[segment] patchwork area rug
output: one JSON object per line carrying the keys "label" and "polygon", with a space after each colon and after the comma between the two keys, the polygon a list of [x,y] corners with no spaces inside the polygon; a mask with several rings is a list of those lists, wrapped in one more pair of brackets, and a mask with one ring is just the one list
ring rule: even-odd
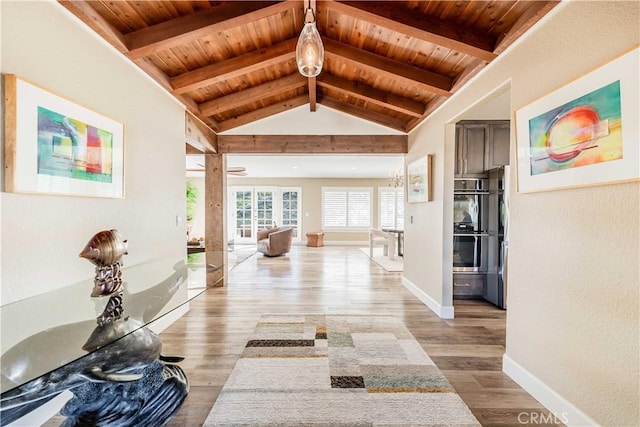
{"label": "patchwork area rug", "polygon": [[[402,257],[398,257],[394,260],[390,260],[388,256],[384,256],[384,252],[382,247],[374,247],[372,261],[373,261],[384,269],[389,272],[403,272],[403,261]],[[359,250],[362,252],[369,258],[369,247],[359,248]]]}
{"label": "patchwork area rug", "polygon": [[399,319],[391,316],[349,315],[264,315],[259,321],[254,335],[250,340],[222,390],[204,425],[210,426],[479,426],[480,424],[450,384]]}

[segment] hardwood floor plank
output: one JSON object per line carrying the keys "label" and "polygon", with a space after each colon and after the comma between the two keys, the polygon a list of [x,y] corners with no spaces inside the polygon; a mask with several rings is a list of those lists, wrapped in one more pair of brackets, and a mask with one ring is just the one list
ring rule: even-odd
{"label": "hardwood floor plank", "polygon": [[260,253],[253,256],[231,270],[224,288],[211,288],[190,303],[190,311],[161,334],[164,354],[184,355],[185,359],[181,364],[191,382],[191,392],[169,426],[201,426],[252,333],[260,315],[272,313],[326,313],[389,314],[399,317],[444,373],[473,413],[483,424],[496,426],[519,425],[518,416],[548,412],[501,371],[505,340],[505,312],[484,301],[454,301],[456,319],[446,321],[439,318],[402,285],[401,273],[388,273],[371,261],[356,247],[327,246],[320,248],[294,246],[289,256],[265,259]]}

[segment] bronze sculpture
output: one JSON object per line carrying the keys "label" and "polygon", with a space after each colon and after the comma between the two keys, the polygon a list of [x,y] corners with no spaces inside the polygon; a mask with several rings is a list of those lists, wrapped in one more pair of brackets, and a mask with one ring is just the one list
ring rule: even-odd
{"label": "bronze sculpture", "polygon": [[92,262],[96,267],[94,282],[94,288],[91,295],[93,297],[114,295],[122,291],[121,267],[122,267],[121,259],[123,255],[127,254],[127,240],[123,240],[120,234],[116,229],[105,231],[101,231],[95,234],[84,247],[79,256]]}

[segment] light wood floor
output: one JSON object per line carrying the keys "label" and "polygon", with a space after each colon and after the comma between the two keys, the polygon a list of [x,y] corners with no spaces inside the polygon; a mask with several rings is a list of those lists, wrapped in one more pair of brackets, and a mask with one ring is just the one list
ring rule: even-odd
{"label": "light wood floor", "polygon": [[501,371],[505,340],[505,312],[483,301],[455,301],[456,320],[442,320],[401,285],[401,273],[388,273],[371,261],[355,247],[326,246],[321,248],[295,247],[287,257],[265,258],[258,253],[231,271],[225,287],[209,289],[191,303],[189,312],[161,334],[164,354],[186,356],[180,364],[190,380],[190,393],[179,411],[169,425],[190,427],[202,425],[221,389],[240,355],[259,317],[267,313],[360,313],[391,314],[400,318],[446,376],[481,423],[487,426],[497,426],[529,424],[547,411]]}

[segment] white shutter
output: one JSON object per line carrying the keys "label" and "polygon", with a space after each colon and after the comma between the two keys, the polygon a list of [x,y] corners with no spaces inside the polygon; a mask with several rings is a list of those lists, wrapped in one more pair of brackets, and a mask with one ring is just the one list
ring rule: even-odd
{"label": "white shutter", "polygon": [[344,191],[332,191],[328,190],[323,192],[323,227],[329,228],[334,227],[345,227],[347,224],[347,193]]}
{"label": "white shutter", "polygon": [[371,228],[372,206],[372,188],[322,187],[322,225],[323,229],[332,229],[336,231],[361,230]]}
{"label": "white shutter", "polygon": [[386,190],[379,190],[379,210],[380,228],[395,228],[395,209],[396,199],[395,192],[390,191]]}
{"label": "white shutter", "polygon": [[371,209],[371,193],[366,191],[348,191],[348,227],[370,227]]}
{"label": "white shutter", "polygon": [[378,189],[379,209],[379,227],[392,229],[403,230],[404,224],[404,195],[403,188],[397,188],[381,187]]}
{"label": "white shutter", "polygon": [[400,230],[404,230],[404,192],[405,191],[401,190],[396,193],[396,229]]}

